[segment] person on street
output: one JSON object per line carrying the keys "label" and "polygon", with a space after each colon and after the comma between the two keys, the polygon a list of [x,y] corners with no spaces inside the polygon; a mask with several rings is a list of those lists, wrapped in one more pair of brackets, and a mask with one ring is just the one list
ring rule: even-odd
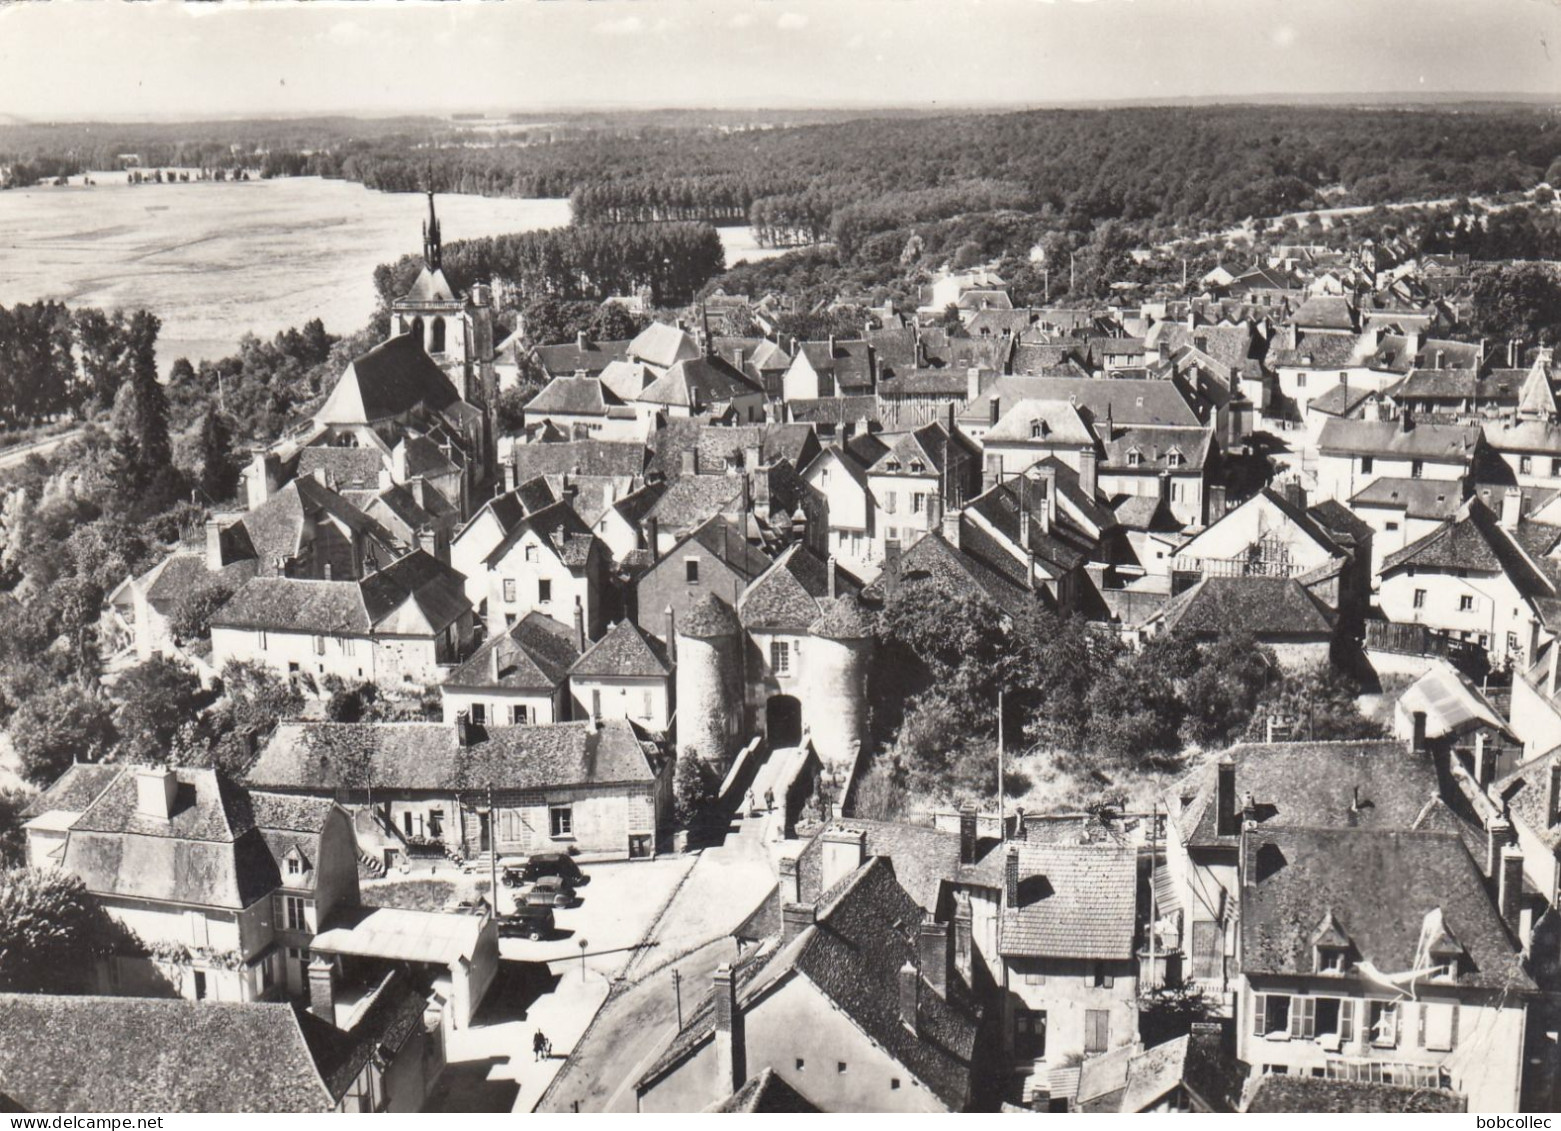
{"label": "person on street", "polygon": [[766,808],[768,812],[773,812],[774,808],[774,796],[773,789],[767,789],[765,795]]}
{"label": "person on street", "polygon": [[548,1042],[541,1030],[539,1028],[535,1033],[533,1040],[534,1061],[539,1061],[543,1058]]}

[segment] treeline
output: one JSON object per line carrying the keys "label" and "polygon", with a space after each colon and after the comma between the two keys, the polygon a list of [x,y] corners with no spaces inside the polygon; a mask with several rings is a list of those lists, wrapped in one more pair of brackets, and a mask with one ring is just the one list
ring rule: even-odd
{"label": "treeline", "polygon": [[[707,224],[669,223],[566,227],[452,242],[443,248],[443,270],[452,287],[461,292],[476,283],[497,279],[516,285],[528,300],[541,297],[595,301],[648,288],[655,306],[686,302],[708,279],[724,270],[724,251],[718,233]],[[406,255],[394,263],[375,268],[375,284],[384,305],[408,291],[422,264],[421,256]]]}
{"label": "treeline", "polygon": [[0,307],[0,427],[31,425],[68,415],[85,416],[112,405],[122,385],[153,356],[159,325],[157,319],[145,311],[107,313],[94,307],[71,310],[61,303],[51,301]]}

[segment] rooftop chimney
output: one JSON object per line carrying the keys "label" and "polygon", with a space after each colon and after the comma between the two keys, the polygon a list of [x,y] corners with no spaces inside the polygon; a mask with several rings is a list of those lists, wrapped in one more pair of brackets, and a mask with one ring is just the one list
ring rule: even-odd
{"label": "rooftop chimney", "polygon": [[1098,490],[1098,470],[1099,456],[1093,445],[1081,449],[1079,456],[1080,461],[1079,470],[1080,489],[1088,500],[1094,501]]}
{"label": "rooftop chimney", "polygon": [[578,350],[583,351],[588,349],[590,343],[589,334],[582,329],[577,331],[576,346]]}
{"label": "rooftop chimney", "polygon": [[476,742],[475,727],[471,720],[469,712],[460,710],[455,717],[455,729],[458,746],[463,747],[471,747]]}
{"label": "rooftop chimney", "polygon": [[970,865],[975,863],[978,844],[978,810],[974,802],[967,801],[959,807],[960,859],[961,864]]}
{"label": "rooftop chimney", "polygon": [[835,555],[830,554],[826,562],[827,580],[827,596],[831,599],[835,599],[837,595],[837,565]]}
{"label": "rooftop chimney", "polygon": [[782,937],[783,943],[790,943],[815,923],[816,912],[813,904],[798,902],[782,902],[782,918],[783,922]]}
{"label": "rooftop chimney", "polygon": [[1233,761],[1223,761],[1218,765],[1217,774],[1216,805],[1216,836],[1236,836],[1239,832],[1236,793],[1236,767]]}
{"label": "rooftop chimney", "polygon": [[1497,879],[1500,873],[1502,852],[1511,839],[1512,831],[1510,823],[1502,817],[1493,816],[1487,818],[1485,827],[1487,840],[1486,851],[1485,872],[1493,879]]}
{"label": "rooftop chimney", "polygon": [[967,987],[973,983],[973,912],[968,893],[962,890],[955,897],[954,928],[954,965]]}
{"label": "rooftop chimney", "polygon": [[205,524],[205,565],[207,570],[213,572],[220,571],[224,566],[222,546],[222,524],[214,517],[207,520]]}
{"label": "rooftop chimney", "polygon": [[175,772],[167,767],[154,767],[137,770],[137,813],[160,820],[171,820],[176,800],[178,784]]}
{"label": "rooftop chimney", "polygon": [[1555,828],[1561,821],[1561,760],[1553,760],[1548,768],[1546,800],[1546,828]]}
{"label": "rooftop chimney", "polygon": [[918,959],[921,971],[932,988],[941,999],[947,997],[950,956],[950,938],[947,924],[937,922],[929,912],[923,919],[918,934]]}
{"label": "rooftop chimney", "polygon": [[335,1011],[335,961],[328,956],[315,952],[311,957],[308,968],[309,1011],[334,1026],[336,1022]]}
{"label": "rooftop chimney", "polygon": [[1422,711],[1412,712],[1412,724],[1411,751],[1418,754],[1426,752],[1427,747],[1427,714]]}
{"label": "rooftop chimney", "polygon": [[659,560],[659,519],[653,515],[646,518],[645,525],[646,548],[653,562]]}
{"label": "rooftop chimney", "polygon": [[966,400],[972,402],[979,397],[981,392],[980,371],[979,367],[967,367],[966,372],[967,381],[966,394]]}
{"label": "rooftop chimney", "polygon": [[1512,845],[1502,849],[1499,861],[1498,904],[1501,917],[1516,935],[1520,932],[1523,877],[1523,857],[1521,851]]}
{"label": "rooftop chimney", "polygon": [[1000,419],[1001,413],[1001,402],[999,397],[994,396],[989,399],[989,425],[996,426]]}
{"label": "rooftop chimney", "polygon": [[697,449],[691,446],[680,452],[682,474],[687,475],[694,475],[698,473],[698,456]]}
{"label": "rooftop chimney", "polygon": [[676,630],[675,612],[669,603],[664,609],[664,615],[666,626],[665,644],[668,652],[668,658],[675,666],[677,659]]}
{"label": "rooftop chimney", "polygon": [[1507,530],[1516,530],[1520,523],[1522,507],[1522,492],[1519,488],[1511,487],[1506,490],[1503,495],[1500,516],[1500,525]]}
{"label": "rooftop chimney", "polygon": [[821,859],[823,891],[828,891],[863,865],[867,860],[866,831],[834,827],[823,834]]}
{"label": "rooftop chimney", "polygon": [[724,1094],[739,1091],[747,1078],[744,1021],[737,1002],[736,981],[731,964],[723,963],[713,973],[715,1025],[714,1038],[718,1078],[716,1090]]}
{"label": "rooftop chimney", "polygon": [[1006,849],[1005,864],[1004,908],[1017,908],[1019,895],[1019,847],[1015,844],[1010,844]]}
{"label": "rooftop chimney", "polygon": [[960,509],[950,508],[944,511],[941,517],[940,524],[941,533],[945,542],[952,547],[957,549],[961,547],[960,523],[961,513]]}
{"label": "rooftop chimney", "polygon": [[573,612],[573,620],[575,635],[575,641],[578,652],[583,655],[586,650],[586,635],[584,613],[580,598],[577,594],[574,601]]}
{"label": "rooftop chimney", "polygon": [[918,1027],[920,976],[916,967],[908,960],[898,971],[899,1000],[901,1021],[913,1032],[917,1032]]}

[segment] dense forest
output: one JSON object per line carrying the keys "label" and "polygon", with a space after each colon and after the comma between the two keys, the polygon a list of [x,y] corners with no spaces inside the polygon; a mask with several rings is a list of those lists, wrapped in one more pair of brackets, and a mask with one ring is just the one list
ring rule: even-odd
{"label": "dense forest", "polygon": [[[545,296],[559,299],[599,301],[611,295],[627,295],[647,288],[656,306],[686,302],[705,282],[724,268],[724,251],[717,232],[707,224],[671,223],[579,226],[452,242],[443,247],[443,270],[456,291],[466,290],[472,283],[498,279],[515,284],[528,299]],[[407,292],[421,265],[421,256],[406,255],[392,265],[381,265],[375,272],[375,286],[384,301]]]}

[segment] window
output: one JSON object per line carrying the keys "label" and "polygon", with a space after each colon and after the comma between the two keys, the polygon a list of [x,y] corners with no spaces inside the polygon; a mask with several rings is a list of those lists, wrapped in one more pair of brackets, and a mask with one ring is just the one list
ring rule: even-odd
{"label": "window", "polygon": [[479,703],[473,703],[469,709],[469,716],[472,723],[478,725],[486,725],[486,708],[485,704]]}
{"label": "window", "polygon": [[524,561],[528,563],[535,563],[539,560],[538,555],[538,546],[534,544],[527,544],[524,548]]}
{"label": "window", "polygon": [[1101,962],[1095,962],[1092,981],[1093,986],[1097,988],[1114,988],[1114,977],[1105,971],[1105,964]]}
{"label": "window", "polygon": [[653,695],[651,691],[647,690],[643,692],[641,718],[649,720],[653,715]]}
{"label": "window", "polygon": [[427,816],[429,836],[435,840],[442,838],[443,827],[442,826],[444,815],[443,810],[430,810]]}
{"label": "window", "polygon": [[1109,1046],[1109,1010],[1087,1010],[1086,1013],[1085,1054],[1105,1052]]}
{"label": "window", "polygon": [[303,871],[302,862],[296,854],[290,854],[287,858],[287,871],[289,875],[298,875]]}
{"label": "window", "polygon": [[506,628],[512,628],[517,621],[517,614],[510,612],[505,614],[505,622]]}
{"label": "window", "polygon": [[885,493],[885,513],[892,514],[896,513],[897,505],[897,492],[890,490]]}
{"label": "window", "polygon": [[1371,474],[1374,470],[1374,456],[1362,456],[1360,459],[1360,469],[1362,474]]}
{"label": "window", "polygon": [[912,494],[911,499],[912,506],[911,507],[912,513],[918,514],[925,513],[927,494],[918,492]]}
{"label": "window", "polygon": [[1458,1003],[1421,1003],[1419,1007],[1418,1044],[1432,1051],[1450,1051],[1455,1047],[1458,1021]]}
{"label": "window", "polygon": [[1025,985],[1044,985],[1046,980],[1044,974],[1031,972],[1023,974],[1023,981]]}
{"label": "window", "polygon": [[1425,608],[1426,594],[1426,590],[1418,588],[1414,590],[1413,599],[1413,606],[1416,610]]}
{"label": "window", "polygon": [[511,604],[517,600],[517,581],[513,578],[507,578],[503,580],[503,600]]}
{"label": "window", "polygon": [[284,896],[284,921],[286,929],[294,931],[308,931],[306,911],[307,901],[295,896]]}
{"label": "window", "polygon": [[1014,1017],[1014,1042],[1015,1056],[1021,1059],[1037,1059],[1045,1056],[1046,1044],[1047,1015],[1045,1011],[1035,1011],[1023,1009],[1016,1009]]}
{"label": "window", "polygon": [[572,806],[557,805],[549,807],[550,829],[550,835],[554,838],[563,838],[572,837]]}
{"label": "window", "polygon": [[1182,454],[1178,451],[1171,451],[1167,457],[1167,463],[1169,468],[1177,468],[1181,467],[1184,461]]}
{"label": "window", "polygon": [[313,646],[315,654],[324,656],[325,651],[325,637],[322,635],[315,635],[313,638]]}
{"label": "window", "polygon": [[207,996],[207,976],[205,972],[198,970],[194,972],[194,992],[196,1000],[205,1000]]}
{"label": "window", "polygon": [[1510,654],[1518,652],[1520,647],[1518,635],[1513,632],[1508,632],[1506,638],[1507,650]]}
{"label": "window", "polygon": [[1398,1006],[1396,1002],[1380,1001],[1369,1001],[1367,1017],[1371,1043],[1376,1047],[1390,1048],[1396,1047],[1398,1039]]}
{"label": "window", "polygon": [[599,719],[602,717],[602,709],[601,690],[597,688],[593,688],[591,692],[592,718]]}
{"label": "window", "polygon": [[1291,999],[1289,1014],[1289,1031],[1292,1039],[1313,1039],[1316,1035],[1316,1009],[1318,999],[1308,996],[1299,996]]}
{"label": "window", "polygon": [[837,1074],[846,1074],[848,1067],[847,1062],[837,1062]]}
{"label": "window", "polygon": [[890,1079],[890,1090],[899,1090],[901,1087],[901,1079],[896,1077]]}
{"label": "window", "polygon": [[1459,612],[1466,612],[1472,611],[1474,607],[1474,599],[1472,595],[1461,595],[1459,599]]}
{"label": "window", "polygon": [[1132,467],[1140,467],[1142,460],[1141,454],[1136,448],[1130,450],[1127,454],[1127,466]]}
{"label": "window", "polygon": [[1419,460],[1412,461],[1411,470],[1412,478],[1418,479],[1423,477],[1424,467],[1423,461]]}
{"label": "window", "polygon": [[1288,1034],[1290,1030],[1291,999],[1288,995],[1278,994],[1256,994],[1254,1001],[1254,1023],[1253,1034],[1257,1036],[1266,1036],[1272,1034]]}
{"label": "window", "polygon": [[539,603],[545,604],[551,602],[552,588],[552,584],[550,579],[540,579],[538,583],[538,597]]}
{"label": "window", "polygon": [[790,671],[790,646],[788,642],[772,641],[770,648],[770,661],[773,672],[777,675],[787,675]]}
{"label": "window", "polygon": [[1531,474],[1533,470],[1533,461],[1531,456],[1524,455],[1520,457],[1519,466],[1520,473],[1525,474]]}
{"label": "window", "polygon": [[700,579],[700,563],[698,558],[686,558],[684,562],[685,568],[685,578],[686,582],[691,584],[698,583]]}
{"label": "window", "polygon": [[800,1057],[795,1058],[795,1070],[801,1072],[805,1070],[805,1059]]}
{"label": "window", "polygon": [[1193,978],[1200,980],[1223,980],[1223,939],[1220,925],[1213,920],[1194,921],[1192,928],[1192,942]]}
{"label": "window", "polygon": [[1561,477],[1561,458],[1552,458],[1550,473],[1552,477]]}
{"label": "window", "polygon": [[1353,1040],[1355,1002],[1350,999],[1323,997],[1314,999],[1314,1037],[1330,1051],[1336,1051]]}
{"label": "window", "polygon": [[1307,384],[1307,374],[1303,372],[1298,372],[1296,376],[1296,383],[1298,388],[1305,388]]}
{"label": "window", "polygon": [[1033,439],[1042,439],[1045,435],[1045,423],[1039,420],[1035,420],[1030,422],[1030,437]]}
{"label": "window", "polygon": [[523,705],[512,705],[511,710],[511,725],[524,725],[528,723],[528,708]]}
{"label": "window", "polygon": [[1395,532],[1399,530],[1399,522],[1390,520],[1385,523],[1385,528],[1387,532]]}

